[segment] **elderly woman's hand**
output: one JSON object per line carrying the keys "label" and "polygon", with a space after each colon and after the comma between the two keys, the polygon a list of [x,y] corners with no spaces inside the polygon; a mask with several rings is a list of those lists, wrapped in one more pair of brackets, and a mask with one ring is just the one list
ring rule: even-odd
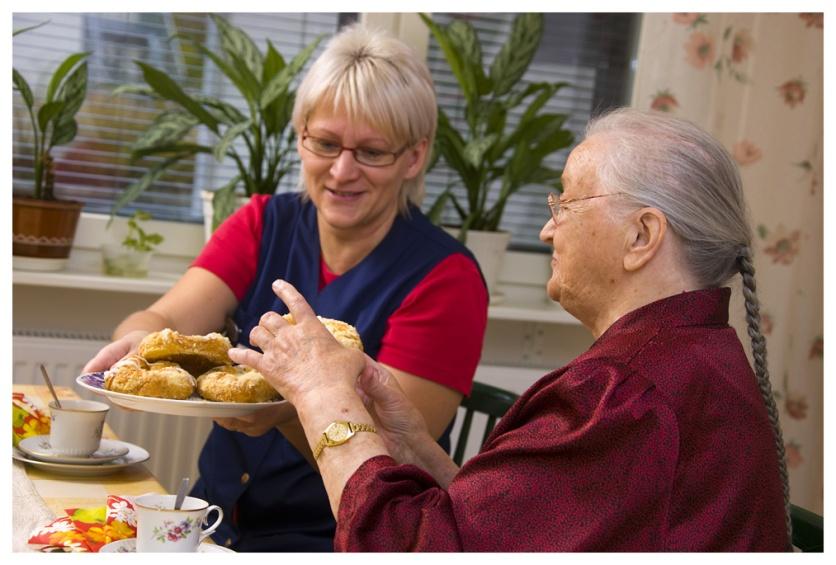
{"label": "elderly woman's hand", "polygon": [[293,326],[277,313],[268,311],[261,318],[259,324],[250,332],[250,343],[260,348],[263,354],[251,349],[231,349],[228,354],[234,362],[252,367],[259,371],[282,396],[295,406],[307,399],[315,399],[317,389],[330,388],[329,396],[333,393],[334,386],[353,393],[355,380],[364,367],[365,357],[361,352],[342,347],[318,319],[312,309],[294,287],[285,281],[278,280],[273,283],[273,291],[288,307],[296,322]]}
{"label": "elderly woman's hand", "polygon": [[389,452],[400,463],[422,464],[416,450],[416,445],[427,441],[434,443],[422,414],[406,396],[395,377],[384,367],[367,356],[366,365],[357,380],[356,389],[373,418],[378,432],[382,436]]}

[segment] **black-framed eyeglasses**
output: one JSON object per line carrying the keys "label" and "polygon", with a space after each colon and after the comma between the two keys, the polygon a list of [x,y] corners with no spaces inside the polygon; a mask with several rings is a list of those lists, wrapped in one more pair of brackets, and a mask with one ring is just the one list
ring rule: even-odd
{"label": "black-framed eyeglasses", "polygon": [[306,149],[319,157],[335,159],[344,151],[350,151],[356,162],[369,167],[384,167],[392,165],[408,149],[409,143],[395,153],[374,148],[361,146],[351,147],[344,146],[334,141],[309,135],[305,128],[302,137],[301,145]]}
{"label": "black-framed eyeglasses", "polygon": [[558,193],[550,192],[547,197],[547,202],[551,212],[553,220],[557,222],[559,214],[563,206],[573,203],[602,197],[620,195],[624,194],[623,192],[619,192],[597,195],[560,201]]}

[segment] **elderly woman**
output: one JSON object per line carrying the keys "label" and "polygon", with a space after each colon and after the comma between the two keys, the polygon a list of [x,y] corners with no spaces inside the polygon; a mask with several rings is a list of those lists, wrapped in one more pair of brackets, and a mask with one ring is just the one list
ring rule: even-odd
{"label": "elderly woman", "polygon": [[[339,550],[596,551],[778,551],[788,549],[787,491],[782,439],[767,373],[765,343],[760,331],[750,235],[739,176],[728,154],[718,142],[687,121],[622,109],[592,122],[585,141],[572,152],[564,169],[562,199],[550,198],[551,216],[540,237],[554,247],[548,295],[584,323],[596,339],[591,348],[566,366],[544,376],[523,394],[493,431],[480,452],[459,469],[435,443],[417,411],[386,368],[336,344],[292,285],[277,280],[273,288],[299,322],[291,327],[275,313],[265,313],[250,340],[264,352],[240,350],[230,353],[237,361],[259,368],[296,408],[319,465],[338,524],[336,546]],[[730,289],[722,287],[734,274],[741,274],[755,362],[754,373],[734,330],[727,324]]]}
{"label": "elderly woman", "polygon": [[[436,100],[430,75],[424,63],[400,41],[355,25],[336,35],[313,65],[298,88],[292,120],[297,134],[304,192],[255,197],[217,230],[198,258],[176,285],[146,310],[131,315],[115,330],[116,341],[102,350],[84,370],[104,370],[134,348],[145,334],[167,327],[189,334],[204,334],[224,326],[225,317],[232,316],[242,331],[243,345],[265,311],[286,312],[270,288],[277,277],[292,282],[319,315],[348,322],[359,330],[366,352],[392,374],[425,421],[430,436],[448,445],[450,424],[463,394],[469,393],[481,350],[487,317],[487,291],[475,260],[466,248],[429,222],[417,207],[423,196],[423,176],[436,128]],[[267,409],[247,418],[217,420],[199,459],[200,478],[192,494],[224,508],[224,521],[213,538],[238,551],[326,551],[332,548],[335,524],[321,478],[304,457],[312,458],[298,419],[282,420],[284,412]],[[323,404],[320,409],[329,414],[338,407]]]}

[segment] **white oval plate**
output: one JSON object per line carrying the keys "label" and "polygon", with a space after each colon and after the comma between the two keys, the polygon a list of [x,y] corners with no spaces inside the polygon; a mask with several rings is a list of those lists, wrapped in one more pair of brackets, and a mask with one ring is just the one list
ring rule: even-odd
{"label": "white oval plate", "polygon": [[[136,538],[128,538],[109,543],[103,546],[99,549],[99,553],[117,552],[128,553],[136,553]],[[198,545],[197,553],[212,553],[216,552],[223,553],[236,553],[228,548],[210,543],[204,542]]]}
{"label": "white oval plate", "polygon": [[127,442],[122,442],[130,448],[127,454],[112,461],[95,465],[63,463],[44,461],[28,457],[25,453],[17,448],[13,448],[12,453],[13,459],[29,464],[39,469],[63,475],[80,477],[89,476],[102,476],[111,474],[128,467],[145,461],[150,458],[148,451],[141,447]]}
{"label": "white oval plate", "polygon": [[289,411],[295,410],[286,400],[254,403],[216,402],[206,400],[195,395],[191,399],[180,400],[141,396],[111,391],[104,388],[104,372],[96,372],[77,377],[76,382],[84,388],[96,394],[102,395],[115,404],[133,410],[172,415],[216,418],[234,417],[248,414],[263,408],[271,406],[282,406]]}
{"label": "white oval plate", "polygon": [[102,439],[98,450],[89,456],[73,456],[57,453],[49,443],[50,435],[40,435],[24,439],[18,444],[19,449],[31,457],[42,460],[60,463],[91,465],[99,464],[115,460],[129,452],[129,446],[124,442],[116,440]]}

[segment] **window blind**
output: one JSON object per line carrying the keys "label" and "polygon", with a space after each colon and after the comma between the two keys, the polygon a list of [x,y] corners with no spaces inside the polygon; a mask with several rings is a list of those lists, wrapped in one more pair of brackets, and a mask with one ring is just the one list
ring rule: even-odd
{"label": "window blind", "polygon": [[[143,84],[140,72],[133,59],[142,60],[168,73],[191,95],[207,95],[219,98],[240,108],[246,108],[244,102],[214,65],[198,55],[188,42],[170,38],[177,33],[202,42],[215,51],[219,50],[216,29],[207,14],[193,13],[14,13],[13,28],[17,30],[49,20],[47,25],[16,36],[13,41],[13,65],[28,81],[38,101],[42,99],[52,72],[71,53],[90,50],[87,98],[77,116],[78,134],[72,143],[54,149],[56,195],[60,198],[82,200],[88,212],[109,213],[114,199],[133,181],[146,172],[149,161],[130,162],[129,147],[151,122],[162,107],[145,97],[137,95],[112,96],[114,87],[126,83]],[[136,208],[146,210],[158,219],[201,222],[200,190],[218,188],[235,175],[235,166],[229,159],[218,163],[210,156],[200,155],[196,159],[183,161],[178,167],[165,175],[122,213],[129,213]],[[341,14],[332,13],[276,14],[264,13],[224,14],[231,23],[247,32],[263,52],[268,38],[288,61],[320,34],[331,35],[337,30]],[[15,92],[13,99],[13,179],[16,194],[31,191],[33,180],[31,170],[32,139],[28,117],[21,97]],[[279,191],[296,189],[299,169],[296,165],[279,186]],[[209,142],[209,135],[200,127],[196,133],[196,142]],[[311,61],[325,48],[322,42]]]}
{"label": "window blind", "polygon": [[[635,54],[634,38],[639,18],[634,14],[566,14],[550,13],[544,15],[544,34],[536,56],[523,78],[520,89],[529,83],[541,81],[567,81],[571,86],[560,89],[541,111],[568,114],[566,127],[575,133],[577,143],[589,118],[601,111],[628,103],[631,62]],[[549,216],[546,204],[547,187],[530,185],[524,187],[509,199],[500,227],[512,233],[510,248],[521,250],[547,250],[546,246],[539,242],[538,233]],[[488,13],[435,13],[431,16],[437,23],[446,25],[455,18],[464,18],[472,24],[481,41],[484,67],[488,66],[509,36],[514,14]],[[438,44],[431,37],[427,59],[435,84],[439,105],[444,109],[454,126],[465,132],[463,96]],[[423,207],[426,211],[447,185],[458,177],[442,160],[427,176],[427,195]],[[561,170],[570,148],[550,156],[543,164]],[[459,217],[448,207],[443,222],[456,223]],[[508,117],[509,128],[519,120],[524,107]],[[454,189],[459,197],[465,197],[463,188]]]}

